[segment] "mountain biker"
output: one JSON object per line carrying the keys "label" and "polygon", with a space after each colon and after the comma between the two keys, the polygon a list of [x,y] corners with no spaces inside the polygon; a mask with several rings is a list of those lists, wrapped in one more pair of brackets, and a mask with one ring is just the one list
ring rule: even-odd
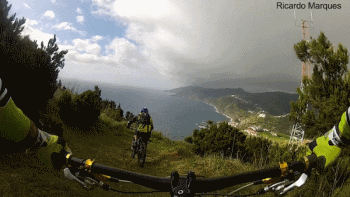
{"label": "mountain biker", "polygon": [[[152,119],[148,112],[148,110],[145,106],[143,109],[142,107],[140,114],[139,114],[132,119],[132,120],[128,122],[127,128],[131,128],[130,127],[132,123],[137,122],[137,125],[134,136],[132,136],[136,139],[141,136],[146,145],[146,148],[150,137],[151,137],[151,132],[154,128]],[[133,144],[131,148],[132,149],[133,149],[135,145]]]}
{"label": "mountain biker", "polygon": [[343,113],[341,117],[340,122],[322,136],[311,142],[309,145],[310,150],[308,150],[308,155],[312,154],[316,154],[316,156],[321,159],[318,163],[317,168],[320,173],[323,173],[325,169],[331,165],[340,155],[342,149],[350,144],[350,106],[347,111]]}
{"label": "mountain biker", "polygon": [[38,160],[39,164],[43,165],[44,168],[51,169],[60,169],[64,164],[59,159],[56,163],[56,157],[51,157],[55,154],[52,153],[72,153],[64,139],[59,137],[55,135],[52,135],[37,128],[32,120],[29,119],[15,104],[0,78],[0,143],[8,148],[9,152],[18,152],[26,150],[26,153],[34,153],[34,154]]}

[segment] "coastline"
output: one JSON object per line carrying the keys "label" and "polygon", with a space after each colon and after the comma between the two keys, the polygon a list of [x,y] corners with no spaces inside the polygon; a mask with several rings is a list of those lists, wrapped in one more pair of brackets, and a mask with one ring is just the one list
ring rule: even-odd
{"label": "coastline", "polygon": [[228,116],[227,114],[221,113],[218,111],[217,107],[212,104],[208,103],[205,104],[207,104],[213,107],[214,107],[214,108],[216,111],[216,113],[223,115],[231,120],[227,123],[231,126],[235,127],[239,124],[235,122],[234,123],[233,117]]}
{"label": "coastline", "polygon": [[[233,118],[234,117],[231,117],[224,113],[219,112],[219,111],[216,106],[210,103],[208,103],[202,100],[198,99],[187,98],[189,99],[196,100],[204,103],[213,107],[214,107],[214,108],[216,112],[217,113],[223,115],[227,118],[231,120],[228,123],[229,125],[233,127],[236,127],[240,124],[236,122],[235,122]],[[179,96],[175,93],[173,94],[171,95],[173,96]]]}

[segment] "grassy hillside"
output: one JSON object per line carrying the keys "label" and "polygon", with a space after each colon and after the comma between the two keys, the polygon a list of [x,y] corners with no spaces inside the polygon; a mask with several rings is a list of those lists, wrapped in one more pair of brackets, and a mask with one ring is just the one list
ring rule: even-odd
{"label": "grassy hillside", "polygon": [[[111,120],[102,114],[103,126],[103,133],[98,133],[82,134],[83,131],[66,127],[64,129],[64,137],[67,141],[75,156],[79,158],[94,158],[98,163],[118,168],[149,175],[164,177],[169,176],[173,170],[178,170],[179,174],[184,174],[190,170],[195,172],[199,176],[211,177],[229,175],[239,172],[243,172],[253,170],[253,166],[243,164],[238,160],[226,160],[218,156],[213,155],[209,155],[202,158],[194,154],[191,150],[189,144],[181,141],[171,141],[163,136],[159,131],[154,133],[148,148],[148,154],[144,168],[140,168],[137,164],[136,159],[132,159],[130,155],[130,145],[133,132],[125,128],[126,122],[116,122]],[[58,174],[51,173],[43,171],[25,155],[19,154],[15,155],[2,155],[0,165],[1,169],[0,184],[0,195],[5,196],[111,196],[129,196],[129,195],[103,191],[99,188],[88,192],[77,183],[65,179],[62,172]],[[150,189],[135,184],[127,183],[109,184],[120,191],[150,191]],[[141,196],[169,196],[165,193],[143,194]],[[235,187],[220,191],[224,193],[230,192]]]}
{"label": "grassy hillside", "polygon": [[[103,125],[103,133],[96,133],[84,134],[75,129],[64,127],[64,136],[77,158],[95,158],[97,163],[144,174],[163,177],[168,177],[173,170],[178,170],[180,174],[184,174],[190,170],[195,172],[197,176],[211,177],[226,176],[238,173],[246,172],[269,166],[257,166],[243,163],[238,159],[224,159],[220,156],[216,155],[209,155],[202,157],[197,156],[191,151],[190,144],[180,141],[172,141],[162,136],[161,132],[155,132],[148,147],[148,155],[144,168],[138,167],[136,160],[130,157],[130,140],[133,134],[132,131],[125,129],[125,122],[115,122],[102,115]],[[23,155],[2,155],[0,166],[0,194],[3,196],[130,196],[130,195],[104,191],[100,189],[89,191],[82,188],[79,184],[65,179],[62,172],[58,174],[44,172]],[[109,184],[116,189],[123,191],[151,191],[150,189],[131,183],[118,183],[116,184]],[[294,191],[286,196],[310,196],[315,195],[315,189],[311,190],[307,189],[315,186],[315,180],[309,183],[305,188]],[[251,189],[237,193],[241,195],[250,193],[262,188],[262,186],[256,186]],[[316,187],[320,195],[327,183],[323,180]],[[132,196],[169,196],[168,194],[162,193],[152,193],[154,194],[131,195]],[[238,188],[240,186],[235,186],[217,192],[227,194]],[[345,196],[346,183],[342,192]],[[274,196],[272,193],[265,196]]]}
{"label": "grassy hillside", "polygon": [[[250,126],[257,125],[255,126],[260,126],[264,129],[275,132],[279,133],[290,134],[291,129],[293,125],[293,122],[289,121],[288,116],[282,116],[278,117],[271,115],[267,112],[263,111],[255,106],[252,102],[248,101],[243,101],[229,96],[219,98],[210,100],[209,103],[215,106],[220,113],[223,113],[233,118],[234,121],[240,123],[238,127],[241,129],[245,129]],[[259,117],[259,112],[263,113],[267,116],[263,117]]]}

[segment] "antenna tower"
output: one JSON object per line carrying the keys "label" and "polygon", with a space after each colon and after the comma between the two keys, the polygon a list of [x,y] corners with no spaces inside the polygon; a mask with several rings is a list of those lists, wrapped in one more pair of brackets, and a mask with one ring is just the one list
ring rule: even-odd
{"label": "antenna tower", "polygon": [[[300,122],[300,117],[296,118],[298,119],[296,123],[293,126],[289,141],[289,145],[291,145],[295,143],[300,143],[303,141],[305,132],[303,129],[304,125],[303,126]],[[300,27],[302,28],[303,36],[303,40],[306,40],[306,42],[309,42],[309,30],[310,26],[308,24],[309,21],[307,20],[300,20],[302,21],[301,26],[297,26],[296,21],[297,21],[296,18],[295,11],[294,9],[294,13],[295,25],[296,27]],[[303,62],[302,65],[302,70],[301,83],[300,88],[303,93],[304,84],[303,84],[302,80],[304,76],[308,76],[310,79],[310,62]],[[313,24],[312,12],[310,11],[311,16],[311,20],[310,23]],[[306,112],[308,108],[308,105],[306,105]]]}

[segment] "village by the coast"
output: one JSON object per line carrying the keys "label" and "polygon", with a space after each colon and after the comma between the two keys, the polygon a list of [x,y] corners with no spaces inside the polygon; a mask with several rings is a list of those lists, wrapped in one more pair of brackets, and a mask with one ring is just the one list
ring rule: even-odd
{"label": "village by the coast", "polygon": [[[257,136],[258,134],[258,132],[268,132],[273,136],[277,137],[277,133],[261,127],[262,126],[251,125],[241,131],[245,133],[248,135],[253,136]],[[227,114],[220,112],[219,111],[215,105],[209,103],[207,104],[215,108],[216,112],[223,115],[229,119],[231,120],[228,123],[230,126],[237,127],[241,125],[242,124],[246,123],[246,121],[241,119],[239,123],[234,121],[234,118],[227,115]],[[262,111],[257,112],[257,117],[260,118],[264,118],[266,117],[266,113],[262,110]],[[274,117],[278,118],[285,117],[289,114],[284,114],[286,115],[274,116]],[[308,143],[312,141],[313,140],[304,139],[303,143]],[[252,111],[247,111],[250,113],[255,113]]]}

